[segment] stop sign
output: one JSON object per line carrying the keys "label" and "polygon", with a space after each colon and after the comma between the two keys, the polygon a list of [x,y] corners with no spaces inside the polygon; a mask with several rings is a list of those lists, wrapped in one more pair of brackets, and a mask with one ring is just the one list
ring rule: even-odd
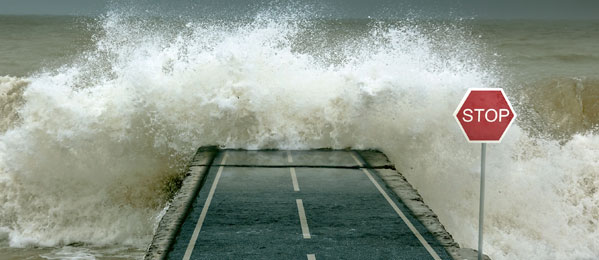
{"label": "stop sign", "polygon": [[469,142],[482,143],[496,143],[500,142],[504,134],[513,121],[516,115],[502,88],[471,88],[467,92],[454,114],[455,118],[460,126]]}

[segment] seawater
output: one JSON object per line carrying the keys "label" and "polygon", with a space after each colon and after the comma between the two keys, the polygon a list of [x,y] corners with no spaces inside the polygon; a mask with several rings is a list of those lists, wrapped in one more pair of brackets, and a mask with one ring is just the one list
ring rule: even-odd
{"label": "seawater", "polygon": [[0,127],[0,254],[16,259],[31,256],[50,259],[73,258],[140,258],[150,241],[159,214],[169,197],[169,183],[176,179],[195,150],[202,145],[252,149],[269,148],[292,149],[328,148],[377,148],[385,152],[439,216],[441,222],[462,246],[476,249],[478,214],[479,146],[466,143],[452,115],[463,94],[471,87],[504,87],[520,116],[501,144],[488,145],[485,239],[485,252],[495,259],[594,259],[599,257],[599,75],[599,22],[587,21],[504,21],[455,20],[441,21],[411,19],[393,20],[322,20],[266,13],[250,19],[229,21],[215,19],[140,17],[114,11],[97,18],[0,16]]}

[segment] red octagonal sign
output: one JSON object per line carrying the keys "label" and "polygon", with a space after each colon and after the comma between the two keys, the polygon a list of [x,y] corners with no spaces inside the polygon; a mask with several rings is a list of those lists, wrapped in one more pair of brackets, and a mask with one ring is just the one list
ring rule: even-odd
{"label": "red octagonal sign", "polygon": [[482,143],[499,143],[507,129],[515,119],[516,115],[510,103],[502,89],[498,88],[471,88],[467,92],[454,114],[457,121],[469,142]]}

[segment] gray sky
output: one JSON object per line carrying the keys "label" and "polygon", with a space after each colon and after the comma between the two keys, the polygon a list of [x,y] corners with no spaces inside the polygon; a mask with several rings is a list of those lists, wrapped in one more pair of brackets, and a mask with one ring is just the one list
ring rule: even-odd
{"label": "gray sky", "polygon": [[[599,0],[368,0],[307,0],[303,1],[292,1],[294,6],[309,6],[318,13],[338,17],[364,18],[370,16],[377,18],[383,17],[422,16],[431,18],[450,17],[498,18],[505,19],[599,19]],[[84,15],[95,15],[104,13],[109,9],[120,9],[134,5],[137,10],[149,9],[162,13],[172,14],[183,13],[219,13],[225,16],[251,15],[258,10],[264,9],[274,0],[260,0],[256,1],[236,0],[146,0],[139,1],[98,0],[0,0],[0,14]],[[285,0],[277,0],[278,3],[289,2]]]}

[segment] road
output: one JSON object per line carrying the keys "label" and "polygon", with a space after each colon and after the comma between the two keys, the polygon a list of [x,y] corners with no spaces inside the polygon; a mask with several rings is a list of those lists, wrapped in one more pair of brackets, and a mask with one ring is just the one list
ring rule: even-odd
{"label": "road", "polygon": [[251,151],[223,150],[217,155],[168,255],[169,259],[374,259],[452,259],[424,226],[413,217],[407,207],[387,188],[374,169],[358,153],[351,151],[318,150],[314,151]]}

